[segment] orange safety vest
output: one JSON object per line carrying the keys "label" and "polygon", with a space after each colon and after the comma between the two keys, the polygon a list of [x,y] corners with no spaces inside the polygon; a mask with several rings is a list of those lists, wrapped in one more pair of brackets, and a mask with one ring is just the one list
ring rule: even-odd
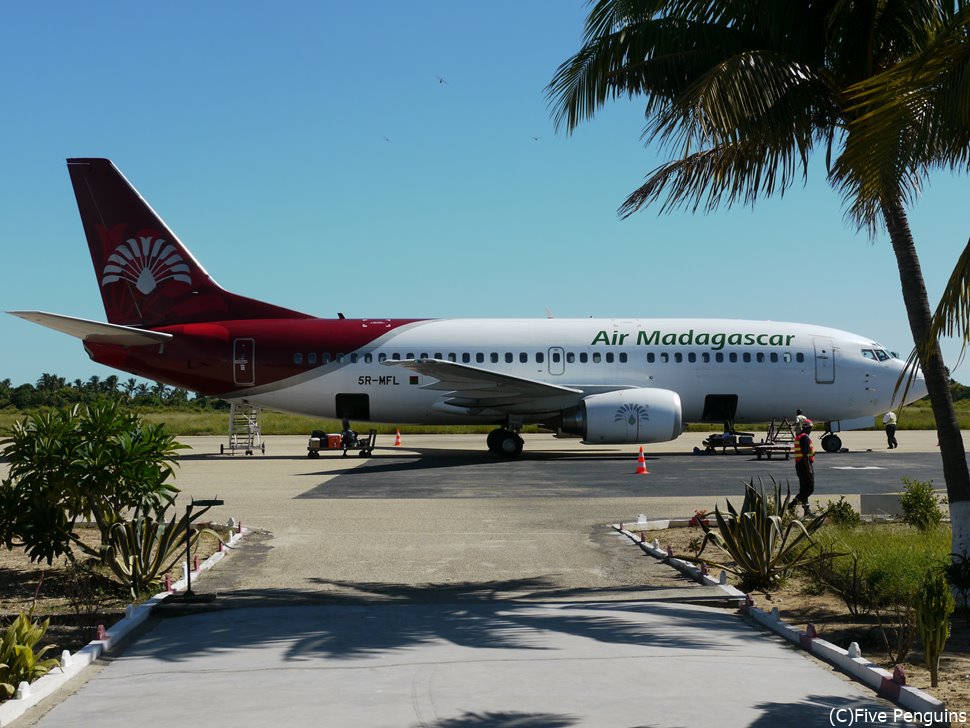
{"label": "orange safety vest", "polygon": [[809,444],[809,452],[808,457],[810,462],[814,462],[814,445],[810,436],[806,433],[801,433],[795,438],[794,449],[795,462],[797,463],[803,459],[803,454],[800,441],[803,437],[808,438]]}

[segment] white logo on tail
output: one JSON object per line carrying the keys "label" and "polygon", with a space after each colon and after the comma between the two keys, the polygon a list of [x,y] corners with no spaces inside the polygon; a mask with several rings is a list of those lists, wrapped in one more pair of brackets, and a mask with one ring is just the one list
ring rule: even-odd
{"label": "white logo on tail", "polygon": [[137,239],[131,238],[117,247],[109,257],[103,271],[101,282],[102,286],[122,280],[134,284],[138,291],[144,295],[150,294],[161,282],[172,279],[191,285],[190,269],[175,247],[162,238],[141,237]]}

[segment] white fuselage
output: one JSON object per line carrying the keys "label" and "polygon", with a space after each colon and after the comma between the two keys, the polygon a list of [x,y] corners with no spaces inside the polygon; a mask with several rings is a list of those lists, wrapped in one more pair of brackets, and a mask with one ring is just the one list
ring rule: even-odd
{"label": "white fuselage", "polygon": [[[258,387],[232,394],[257,405],[324,416],[338,416],[334,406],[335,393],[369,396],[369,420],[397,423],[453,423],[496,422],[494,411],[459,410],[444,404],[451,393],[435,387],[435,378],[417,375],[394,363],[402,361],[438,359],[518,378],[581,390],[581,397],[626,388],[665,389],[679,394],[685,422],[720,421],[719,407],[735,401],[734,422],[752,422],[792,416],[798,407],[818,421],[846,421],[869,418],[890,409],[904,363],[868,338],[831,328],[797,323],[717,319],[444,319],[417,322],[394,330],[358,350],[266,389]],[[569,406],[569,396],[535,405],[525,403],[502,410],[524,422],[541,421],[558,407]],[[910,401],[926,394],[920,379],[910,391]],[[293,353],[309,358],[310,351]]]}

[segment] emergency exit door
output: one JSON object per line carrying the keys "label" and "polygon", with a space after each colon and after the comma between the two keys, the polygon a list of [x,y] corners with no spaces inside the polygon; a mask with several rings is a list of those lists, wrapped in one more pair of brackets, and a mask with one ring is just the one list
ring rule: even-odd
{"label": "emergency exit door", "polygon": [[824,337],[814,337],[816,372],[816,383],[833,383],[835,376],[835,358],[832,339]]}
{"label": "emergency exit door", "polygon": [[233,369],[234,383],[238,386],[251,386],[255,384],[254,363],[254,339],[250,338],[240,338],[233,341]]}

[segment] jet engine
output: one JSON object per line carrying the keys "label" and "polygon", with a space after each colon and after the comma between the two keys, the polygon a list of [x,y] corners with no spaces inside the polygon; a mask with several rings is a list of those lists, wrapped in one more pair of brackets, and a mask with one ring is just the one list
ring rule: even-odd
{"label": "jet engine", "polygon": [[598,444],[649,443],[670,441],[679,436],[683,430],[681,400],[676,392],[664,389],[637,388],[614,391],[585,397],[577,407],[563,412],[562,430],[569,433],[581,435],[585,443]]}

